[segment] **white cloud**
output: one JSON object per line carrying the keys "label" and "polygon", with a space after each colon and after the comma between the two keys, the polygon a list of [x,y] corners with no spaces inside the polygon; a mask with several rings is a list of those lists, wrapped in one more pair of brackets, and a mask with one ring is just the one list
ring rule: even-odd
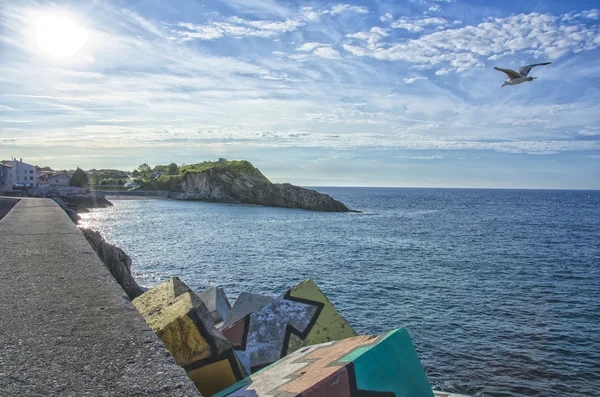
{"label": "white cloud", "polygon": [[583,18],[596,20],[599,19],[600,19],[600,10],[596,9],[592,9],[592,10],[581,11],[583,12],[581,14]]}
{"label": "white cloud", "polygon": [[353,12],[363,14],[369,13],[368,9],[366,7],[362,6],[355,6],[347,4],[337,4],[339,5],[334,5],[331,9],[330,13],[333,15],[340,14],[344,12]]}
{"label": "white cloud", "polygon": [[588,126],[583,129],[579,131],[580,136],[581,135],[588,136],[593,136],[600,135],[600,127],[596,126]]}
{"label": "white cloud", "polygon": [[348,34],[347,37],[358,40],[365,41],[368,48],[372,50],[377,49],[380,45],[380,40],[385,37],[389,36],[388,30],[378,27],[373,27],[370,31],[366,32],[359,32],[352,34]]}
{"label": "white cloud", "polygon": [[399,29],[403,29],[407,30],[411,32],[420,32],[424,30],[429,26],[439,27],[440,26],[447,26],[451,22],[443,18],[436,17],[416,18],[401,17],[392,23],[391,27]]}
{"label": "white cloud", "polygon": [[[357,13],[362,14],[370,12],[366,7],[343,4],[337,4],[328,9],[323,10],[312,7],[302,7],[292,15],[288,12],[278,12],[277,14],[291,15],[283,20],[250,20],[235,16],[220,20],[210,20],[203,24],[196,24],[185,22],[176,23],[171,30],[172,39],[184,41],[197,40],[212,40],[224,37],[240,38],[247,37],[273,38],[287,32],[293,32],[309,23],[317,22],[321,16],[326,15],[336,16],[345,13]],[[237,0],[232,0],[237,7],[243,5]],[[253,8],[260,9],[258,2],[253,4]]]}
{"label": "white cloud", "polygon": [[440,69],[435,72],[435,74],[439,76],[442,75],[446,75],[451,71],[448,69],[442,68],[444,69]]}
{"label": "white cloud", "polygon": [[442,156],[434,155],[432,156],[395,156],[394,158],[398,159],[415,160],[440,160],[444,158]]}
{"label": "white cloud", "polygon": [[315,42],[308,42],[310,43],[305,43],[303,44],[299,47],[295,49],[296,51],[307,52],[311,52],[317,48],[319,47],[330,46],[327,44]]}
{"label": "white cloud", "polygon": [[429,7],[428,11],[431,12],[439,12],[441,10],[441,6],[436,4],[437,5],[434,5],[430,7]]}
{"label": "white cloud", "polygon": [[316,56],[329,59],[337,59],[341,58],[341,57],[338,51],[330,47],[319,47],[314,50],[313,53]]}
{"label": "white cloud", "polygon": [[253,37],[269,38],[279,36],[281,33],[294,31],[306,23],[299,19],[288,19],[284,21],[258,20],[254,22],[237,17],[230,17],[225,21],[219,22],[211,21],[207,24],[195,24],[184,22],[177,23],[172,31],[177,37],[183,41],[198,39],[199,40],[211,40],[220,38],[225,36],[234,38]]}
{"label": "white cloud", "polygon": [[[372,41],[367,45],[358,45],[351,43],[342,44],[345,50],[357,56],[367,56],[382,60],[401,61],[423,65],[436,65],[442,63],[449,63],[448,69],[463,72],[471,68],[483,67],[485,59],[496,60],[505,55],[519,53],[530,57],[554,60],[566,54],[592,50],[600,47],[600,28],[596,26],[589,26],[580,22],[576,19],[565,21],[562,17],[549,14],[532,13],[515,15],[505,18],[490,18],[478,25],[444,30],[423,35],[418,38],[387,43],[383,40]],[[392,22],[392,27],[405,29],[415,32],[420,32],[427,26],[446,26],[449,22],[442,18],[434,18],[412,19],[404,17]]]}
{"label": "white cloud", "polygon": [[388,13],[386,13],[386,14],[380,17],[380,19],[382,22],[386,22],[392,20],[393,18],[392,14]]}
{"label": "white cloud", "polygon": [[427,80],[427,77],[421,76],[417,76],[415,77],[405,78],[402,80],[406,83],[404,84],[412,84],[417,81],[420,80]]}

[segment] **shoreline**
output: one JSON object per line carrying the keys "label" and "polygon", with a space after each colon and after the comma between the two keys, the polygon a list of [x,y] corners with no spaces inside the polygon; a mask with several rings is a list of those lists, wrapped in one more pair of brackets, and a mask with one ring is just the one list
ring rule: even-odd
{"label": "shoreline", "polygon": [[110,201],[139,201],[158,200],[160,199],[164,200],[168,200],[164,197],[142,196],[120,195],[105,195],[105,198]]}

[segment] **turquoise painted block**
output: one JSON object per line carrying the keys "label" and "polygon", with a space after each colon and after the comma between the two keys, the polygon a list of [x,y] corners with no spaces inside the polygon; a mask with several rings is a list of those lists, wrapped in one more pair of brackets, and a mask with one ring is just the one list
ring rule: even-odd
{"label": "turquoise painted block", "polygon": [[393,391],[396,397],[434,397],[432,389],[408,332],[404,329],[398,329],[390,332],[381,339],[377,345],[370,347],[361,347],[339,361],[346,362],[352,361],[354,365],[354,370],[358,389],[385,392]]}
{"label": "turquoise painted block", "polygon": [[363,396],[392,397],[435,397],[407,330],[398,329],[378,337],[370,336],[360,336],[306,347],[294,352],[221,392],[212,397],[348,397]]}

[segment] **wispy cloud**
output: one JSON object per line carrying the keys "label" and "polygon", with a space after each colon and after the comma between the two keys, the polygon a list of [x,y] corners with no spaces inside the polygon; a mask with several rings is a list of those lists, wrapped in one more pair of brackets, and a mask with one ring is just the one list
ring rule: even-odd
{"label": "wispy cloud", "polygon": [[[171,31],[173,39],[179,39],[184,41],[195,40],[212,40],[225,37],[238,38],[249,37],[272,38],[287,32],[292,32],[305,25],[319,20],[320,17],[325,15],[336,16],[345,13],[353,13],[364,14],[369,12],[366,7],[343,4],[337,4],[328,9],[317,9],[313,7],[302,7],[294,12],[292,16],[281,20],[246,19],[236,16],[211,20],[206,23],[198,24],[183,21],[173,25]],[[291,11],[288,10],[285,14],[289,15]]]}
{"label": "wispy cloud", "polygon": [[452,21],[448,21],[447,19],[437,17],[415,18],[402,17],[391,23],[391,28],[404,29],[413,32],[420,32],[430,27],[435,28],[442,28],[452,24]]}
{"label": "wispy cloud", "polygon": [[413,160],[440,160],[444,158],[442,156],[434,155],[432,156],[395,156],[394,158],[398,159]]}
{"label": "wispy cloud", "polygon": [[[594,50],[600,46],[600,27],[583,24],[580,19],[590,15],[595,16],[596,12],[592,10],[577,14],[556,15],[535,13],[514,15],[504,18],[490,18],[478,25],[459,28],[449,28],[426,34],[414,39],[391,42],[381,40],[367,46],[354,43],[347,43],[342,46],[346,51],[356,56],[366,56],[381,60],[399,61],[425,65],[445,64],[449,68],[462,73],[472,68],[482,68],[486,59],[495,60],[519,52],[535,58],[543,57],[553,60],[567,54]],[[449,21],[442,18],[410,18],[404,17],[392,22],[391,27],[417,32],[423,31],[428,26],[448,27]]]}
{"label": "wispy cloud", "polygon": [[412,84],[419,80],[427,80],[427,77],[421,76],[414,76],[416,77],[412,77],[404,78],[403,81],[407,84]]}

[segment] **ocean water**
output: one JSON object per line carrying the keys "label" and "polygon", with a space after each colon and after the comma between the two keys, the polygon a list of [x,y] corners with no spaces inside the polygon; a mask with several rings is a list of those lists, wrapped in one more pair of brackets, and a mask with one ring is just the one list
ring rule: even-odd
{"label": "ocean water", "polygon": [[600,396],[600,192],[574,191],[450,189],[315,188],[364,213],[321,213],[290,209],[167,200],[114,200],[114,207],[84,213],[81,225],[99,230],[108,241],[123,248],[133,258],[133,270],[139,283],[149,287],[177,275],[197,291],[217,284],[224,287],[232,302],[242,290],[276,296],[306,278],[313,278],[358,332],[376,334],[399,326],[408,329],[434,388],[479,396]]}

